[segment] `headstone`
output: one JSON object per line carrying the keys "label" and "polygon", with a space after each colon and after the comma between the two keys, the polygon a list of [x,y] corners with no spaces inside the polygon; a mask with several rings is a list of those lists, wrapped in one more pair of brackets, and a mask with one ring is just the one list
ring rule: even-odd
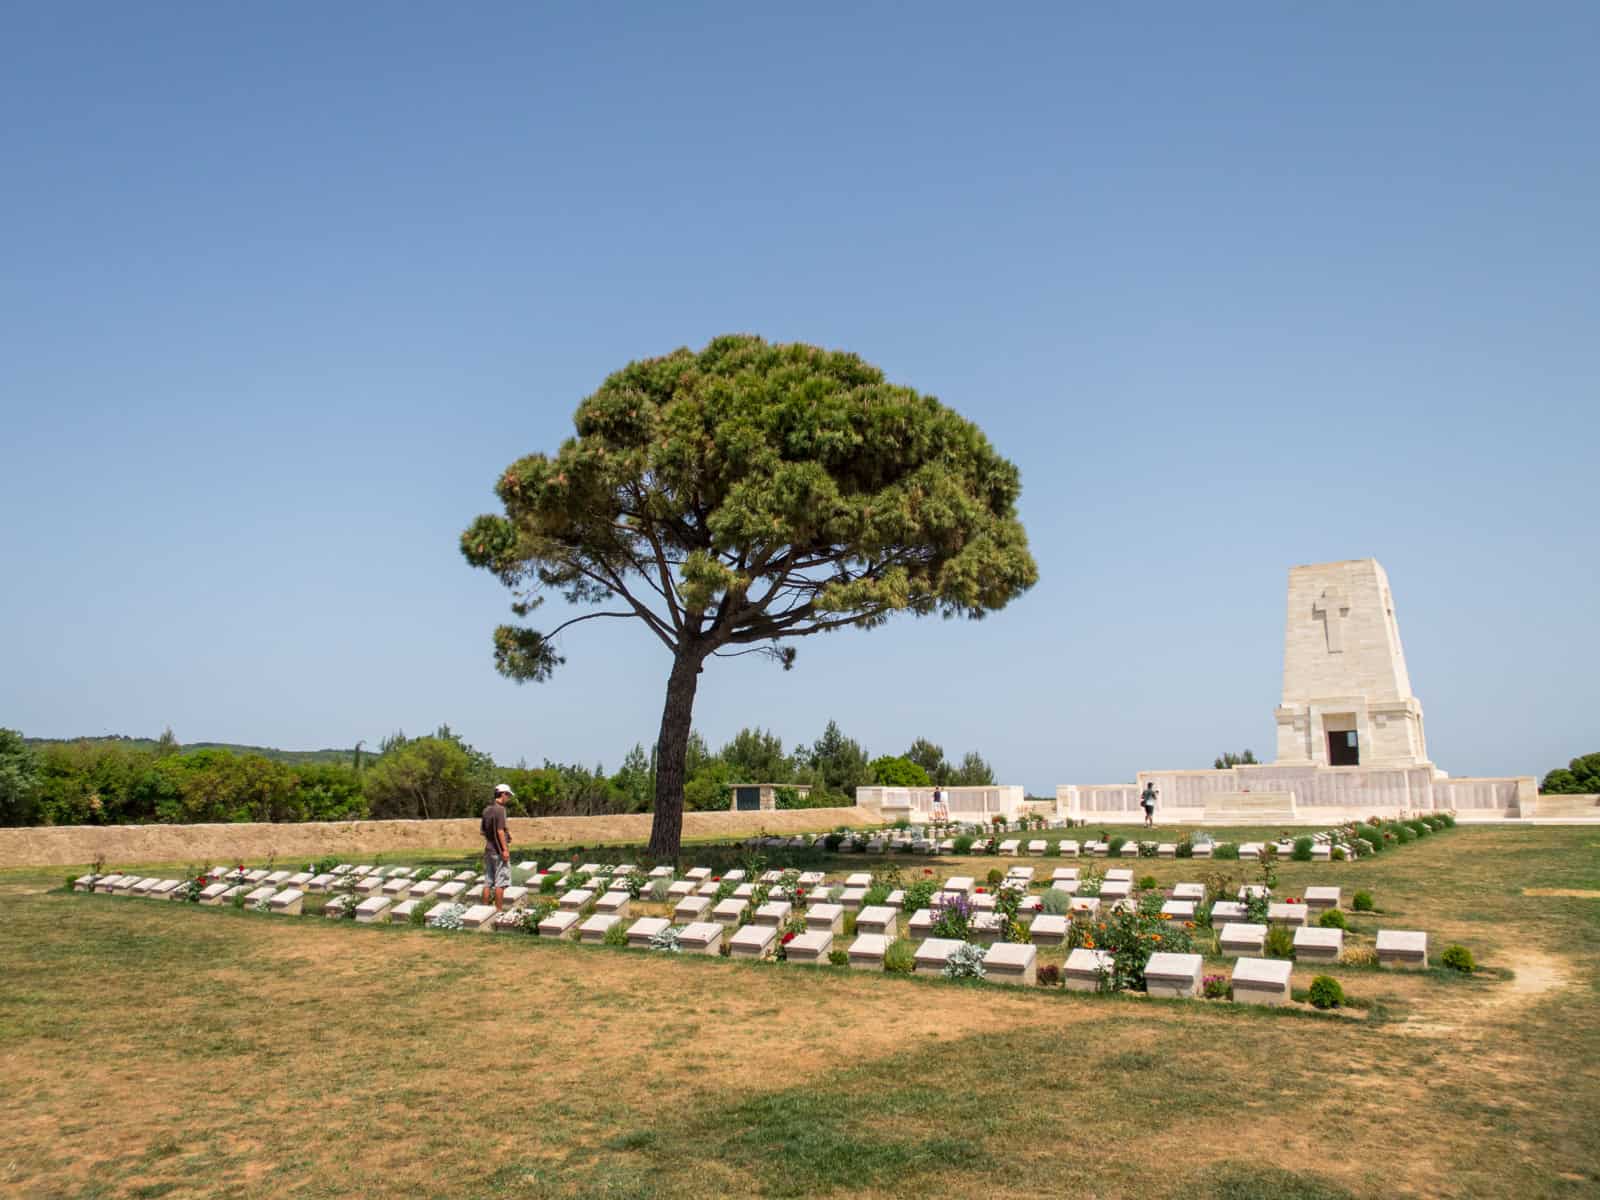
{"label": "headstone", "polygon": [[1408,968],[1426,968],[1428,964],[1427,953],[1427,933],[1419,931],[1405,931],[1380,930],[1375,941],[1379,965]]}
{"label": "headstone", "polygon": [[1057,884],[1066,882],[1077,883],[1080,872],[1078,867],[1058,867],[1053,870],[1050,883]]}
{"label": "headstone", "polygon": [[519,885],[513,885],[502,890],[502,900],[506,909],[512,910],[518,909],[526,905],[530,897],[529,889]]}
{"label": "headstone", "polygon": [[1172,899],[1192,901],[1198,903],[1205,899],[1206,891],[1204,884],[1187,882],[1176,884],[1172,890]]}
{"label": "headstone", "polygon": [[987,980],[1001,984],[1032,986],[1036,984],[1037,951],[1034,945],[1023,943],[1000,942],[990,946],[984,957],[984,966]]}
{"label": "headstone", "polygon": [[526,860],[515,864],[515,869],[530,875],[538,873],[538,864],[536,861]]}
{"label": "headstone", "polygon": [[641,917],[633,922],[626,931],[629,947],[649,949],[652,938],[666,931],[670,927],[670,923],[666,918],[652,917]]}
{"label": "headstone", "polygon": [[1103,878],[1105,882],[1125,882],[1131,884],[1133,880],[1133,870],[1128,868],[1112,868],[1105,871]]}
{"label": "headstone", "polygon": [[1130,896],[1132,889],[1132,883],[1124,880],[1107,880],[1102,883],[1099,897],[1104,901],[1112,901],[1124,899]]}
{"label": "headstone", "polygon": [[1242,922],[1248,918],[1248,908],[1242,903],[1231,901],[1218,901],[1212,906],[1211,915],[1212,925],[1216,926],[1223,922],[1236,921]]}
{"label": "headstone", "polygon": [[352,894],[341,894],[336,896],[325,905],[322,911],[324,917],[330,919],[341,919],[356,901]]}
{"label": "headstone", "polygon": [[356,878],[352,886],[355,894],[363,896],[369,896],[375,894],[382,886],[383,881],[375,876]]}
{"label": "headstone", "polygon": [[[403,878],[393,878],[384,881],[381,887],[381,893],[393,897],[403,896],[408,892],[411,886],[411,880]],[[317,881],[313,880],[313,886]]]}
{"label": "headstone", "polygon": [[405,893],[411,898],[420,899],[425,898],[438,890],[440,883],[429,880],[413,883]]}
{"label": "headstone", "polygon": [[789,917],[793,907],[788,901],[774,900],[763,904],[756,911],[752,918],[752,923],[777,927],[782,925]]}
{"label": "headstone", "polygon": [[312,873],[308,872],[300,872],[291,875],[286,882],[288,886],[304,889],[306,884],[314,877]]}
{"label": "headstone", "polygon": [[1003,856],[1013,856],[1017,855],[1020,845],[1020,840],[1016,839],[1008,839],[1001,842],[997,853]]}
{"label": "headstone", "polygon": [[586,889],[576,889],[565,893],[559,898],[558,905],[560,909],[570,911],[579,911],[594,898],[594,893]]}
{"label": "headstone", "polygon": [[339,864],[333,868],[332,873],[337,876],[343,876],[348,874],[354,869],[350,864]]}
{"label": "headstone", "polygon": [[1192,848],[1192,854],[1195,859],[1212,859],[1214,848],[1214,844],[1208,842],[1206,843],[1195,842]]}
{"label": "headstone", "polygon": [[827,965],[834,940],[832,932],[828,930],[809,931],[797,935],[786,944],[786,952],[788,963],[802,965]]}
{"label": "headstone", "polygon": [[898,915],[895,909],[886,905],[863,907],[857,915],[856,929],[859,934],[879,934],[892,941],[898,934]]}
{"label": "headstone", "polygon": [[1139,856],[1140,852],[1138,843],[1130,840],[1124,843],[1119,852],[1121,857],[1126,858],[1135,858]]}
{"label": "headstone", "polygon": [[747,901],[730,897],[714,905],[711,911],[711,920],[730,928],[737,928],[743,920],[749,906]]}
{"label": "headstone", "polygon": [[940,938],[928,938],[921,943],[915,952],[914,964],[914,973],[921,975],[941,975],[950,955],[963,944],[960,940]]}
{"label": "headstone", "polygon": [[945,892],[958,893],[962,895],[969,895],[974,891],[975,882],[972,877],[964,876],[955,876],[946,880],[940,889]]}
{"label": "headstone", "polygon": [[708,880],[700,883],[695,890],[696,895],[707,897],[714,897],[721,889],[720,881]]}
{"label": "headstone", "polygon": [[654,868],[648,873],[648,877],[652,879],[659,879],[664,878],[670,880],[674,877],[674,872],[673,867],[662,865]]}
{"label": "headstone", "polygon": [[1104,977],[1109,976],[1114,964],[1114,957],[1110,952],[1096,949],[1078,948],[1069,953],[1063,971],[1063,983],[1068,990],[1091,992],[1100,991]]}
{"label": "headstone", "polygon": [[1193,997],[1199,994],[1203,962],[1202,955],[1161,952],[1152,955],[1145,968],[1146,992],[1153,997],[1176,998]]}
{"label": "headstone", "polygon": [[214,883],[203,889],[200,895],[199,903],[204,906],[217,906],[221,904],[223,896],[230,890],[230,886],[224,883]]}
{"label": "headstone", "polygon": [[388,922],[392,915],[390,898],[381,896],[368,896],[357,904],[355,920],[364,924]]}
{"label": "headstone", "polygon": [[762,960],[772,955],[777,944],[778,932],[777,927],[751,924],[738,929],[730,937],[730,957]]}
{"label": "headstone", "polygon": [[872,877],[869,873],[857,872],[847,876],[845,883],[846,888],[870,888],[873,883]]}
{"label": "headstone", "polygon": [[1301,927],[1307,924],[1309,913],[1308,905],[1300,903],[1270,903],[1268,911],[1268,919],[1271,924],[1293,927]]}
{"label": "headstone", "polygon": [[1292,964],[1286,960],[1258,958],[1240,958],[1234,964],[1231,980],[1234,1002],[1273,1006],[1282,1005],[1289,1001]]}
{"label": "headstone", "polygon": [[748,883],[741,883],[735,887],[732,893],[732,898],[743,900],[749,900],[753,898],[755,891],[755,885]]}
{"label": "headstone", "polygon": [[865,933],[857,936],[848,949],[848,965],[853,969],[883,971],[884,957],[891,939],[879,933]]}
{"label": "headstone", "polygon": [[1263,885],[1243,885],[1237,893],[1238,900],[1244,901],[1254,898],[1270,898],[1271,889]]}
{"label": "headstone", "polygon": [[1224,956],[1236,956],[1245,955],[1260,956],[1263,952],[1267,929],[1266,925],[1237,922],[1229,922],[1221,926],[1218,938],[1220,953]]}
{"label": "headstone", "polygon": [[579,942],[590,944],[601,944],[609,930],[620,922],[622,918],[612,914],[596,913],[583,921],[579,927]]}
{"label": "headstone", "polygon": [[244,898],[247,905],[263,904],[275,894],[277,889],[269,885],[262,885],[251,889]]}
{"label": "headstone", "polygon": [[[387,915],[379,920],[385,920],[395,924],[409,923],[413,915],[419,907],[423,906],[424,902],[408,899],[392,905],[387,911]],[[388,898],[379,895],[370,898],[388,902]]]}
{"label": "headstone", "polygon": [[621,917],[628,915],[631,901],[631,894],[625,891],[604,893],[596,902],[596,912]]}
{"label": "headstone", "polygon": [[1157,847],[1157,857],[1165,859],[1176,859],[1177,847],[1175,843],[1159,843]]}
{"label": "headstone", "polygon": [[934,920],[931,910],[925,908],[918,910],[911,915],[908,922],[908,935],[913,938],[925,938],[930,935]]}
{"label": "headstone", "polygon": [[537,928],[540,936],[557,939],[573,939],[577,933],[577,927],[581,919],[576,910],[556,909],[540,921]]}
{"label": "headstone", "polygon": [[1313,886],[1305,889],[1304,902],[1311,914],[1319,914],[1327,910],[1338,908],[1341,903],[1341,889],[1336,886]]}
{"label": "headstone", "polygon": [[[269,872],[264,869],[253,869],[245,873],[245,881],[255,885],[260,885],[267,879]],[[335,874],[340,873],[335,870]]]}
{"label": "headstone", "polygon": [[1101,903],[1099,897],[1092,897],[1074,896],[1069,903],[1069,913],[1074,917],[1092,918],[1098,913]]}
{"label": "headstone", "polygon": [[684,952],[717,955],[720,951],[725,931],[723,926],[715,922],[696,921],[687,925],[680,931],[679,942]]}
{"label": "headstone", "polygon": [[1080,847],[1077,841],[1071,839],[1058,841],[1058,851],[1064,857],[1078,857],[1080,853]]}
{"label": "headstone", "polygon": [[437,900],[443,903],[453,903],[459,901],[467,891],[467,884],[451,881],[438,886],[433,894]]}
{"label": "headstone", "polygon": [[1337,963],[1343,949],[1344,930],[1337,928],[1304,927],[1294,930],[1294,953],[1297,961],[1311,963]]}
{"label": "headstone", "polygon": [[1029,840],[1027,848],[1029,855],[1042,856],[1046,853],[1047,847],[1046,841],[1039,839]]}
{"label": "headstone", "polygon": [[1033,942],[1037,945],[1052,946],[1063,944],[1066,940],[1068,929],[1068,919],[1065,915],[1041,914],[1035,917],[1031,924],[1030,931]]}
{"label": "headstone", "polygon": [[1013,866],[1007,871],[1005,883],[1020,883],[1024,890],[1032,882],[1035,872],[1034,868],[1030,866]]}
{"label": "headstone", "polygon": [[825,929],[837,936],[843,932],[844,907],[836,903],[822,902],[811,905],[807,910],[805,919],[807,930]]}
{"label": "headstone", "polygon": [[842,890],[839,903],[847,911],[854,912],[859,910],[863,904],[867,889],[858,887],[847,887]]}
{"label": "headstone", "polygon": [[563,860],[550,863],[546,869],[548,873],[559,876],[564,876],[571,873],[572,863]]}
{"label": "headstone", "polygon": [[703,867],[695,867],[686,872],[684,878],[692,882],[697,883],[711,879],[712,872],[709,868]]}
{"label": "headstone", "polygon": [[692,882],[687,880],[680,880],[670,884],[668,888],[668,897],[675,899],[686,897],[694,894],[696,885]]}
{"label": "headstone", "polygon": [[1163,905],[1160,911],[1162,916],[1178,921],[1188,921],[1194,918],[1196,905],[1194,901],[1188,900],[1168,900]]}
{"label": "headstone", "polygon": [[683,898],[674,908],[673,919],[678,922],[704,923],[704,918],[711,908],[711,900],[707,897],[695,895]]}
{"label": "headstone", "polygon": [[1311,850],[1312,861],[1317,862],[1324,862],[1331,861],[1332,855],[1332,849],[1330,845],[1322,843],[1313,846]]}
{"label": "headstone", "polygon": [[183,886],[183,881],[169,879],[158,882],[148,893],[151,898],[169,900],[177,896]]}
{"label": "headstone", "polygon": [[74,880],[73,889],[76,892],[93,892],[96,881],[102,877],[90,873],[79,877]]}

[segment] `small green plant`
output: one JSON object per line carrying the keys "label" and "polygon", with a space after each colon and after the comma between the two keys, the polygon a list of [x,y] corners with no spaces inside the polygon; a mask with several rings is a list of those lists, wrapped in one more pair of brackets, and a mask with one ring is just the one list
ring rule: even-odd
{"label": "small green plant", "polygon": [[1219,974],[1205,975],[1202,981],[1202,994],[1205,999],[1227,999],[1230,992],[1230,984],[1227,977]]}
{"label": "small green plant", "polygon": [[1339,959],[1340,964],[1345,966],[1366,967],[1374,967],[1378,965],[1378,960],[1375,948],[1371,946],[1355,946],[1345,948],[1341,953]]}
{"label": "small green plant", "polygon": [[915,964],[915,948],[909,939],[898,938],[890,942],[884,956],[883,968],[886,973],[909,975],[914,974]]}
{"label": "small green plant", "polygon": [[1269,926],[1264,945],[1265,954],[1269,957],[1283,959],[1293,957],[1293,934],[1289,928],[1279,925]]}
{"label": "small green plant", "polygon": [[991,868],[988,872],[986,878],[986,883],[991,888],[997,888],[1004,880],[1004,873],[998,868]]}
{"label": "small green plant", "polygon": [[879,906],[885,904],[892,889],[886,884],[880,883],[868,888],[863,899],[863,906]]}
{"label": "small green plant", "polygon": [[1176,843],[1175,856],[1179,859],[1189,859],[1193,857],[1194,847],[1192,840],[1187,834]]}
{"label": "small green plant", "polygon": [[665,903],[670,897],[670,880],[658,877],[650,882],[645,894],[649,901],[655,903]]}
{"label": "small green plant", "polygon": [[1397,843],[1404,845],[1410,843],[1416,839],[1416,834],[1410,827],[1402,823],[1396,823],[1390,827]]}
{"label": "small green plant", "polygon": [[986,974],[983,964],[984,948],[969,943],[962,943],[948,957],[941,973],[946,979],[983,979]]}
{"label": "small green plant", "polygon": [[966,855],[970,853],[975,840],[971,835],[962,835],[953,839],[953,852],[958,855]]}
{"label": "small green plant", "polygon": [[626,947],[628,943],[626,931],[623,921],[619,920],[608,928],[603,936],[602,944],[611,947]]}
{"label": "small green plant", "polygon": [[1107,843],[1107,857],[1116,857],[1120,855],[1123,847],[1127,844],[1127,839],[1121,836],[1117,836],[1109,839]]}
{"label": "small green plant", "polygon": [[1345,999],[1342,987],[1338,980],[1330,976],[1320,975],[1314,978],[1309,989],[1309,1000],[1314,1007],[1324,1010],[1340,1007]]}
{"label": "small green plant", "polygon": [[1072,897],[1069,893],[1059,888],[1051,887],[1042,893],[1040,899],[1040,912],[1049,915],[1066,915],[1070,910],[1070,905]]}
{"label": "small green plant", "polygon": [[1212,856],[1214,860],[1239,861],[1239,849],[1237,843],[1216,843]]}
{"label": "small green plant", "polygon": [[1453,828],[1456,823],[1456,819],[1453,813],[1446,812],[1439,814],[1440,819],[1442,820],[1446,828]]}
{"label": "small green plant", "polygon": [[1148,890],[1155,889],[1158,885],[1156,878],[1151,875],[1147,875],[1140,878],[1137,886],[1142,890]]}
{"label": "small green plant", "polygon": [[1352,910],[1356,912],[1375,912],[1373,895],[1368,891],[1359,889],[1352,898]]}
{"label": "small green plant", "polygon": [[1346,861],[1347,857],[1347,853],[1344,847],[1340,846],[1335,846],[1331,848],[1330,857],[1331,861],[1340,862]]}
{"label": "small green plant", "polygon": [[829,952],[828,960],[831,965],[837,967],[848,967],[849,963],[849,959],[847,951],[840,949],[834,949]]}
{"label": "small green plant", "polygon": [[1355,836],[1371,845],[1375,852],[1381,852],[1385,847],[1384,839],[1380,831],[1375,827],[1369,824],[1357,825]]}
{"label": "small green plant", "polygon": [[1453,944],[1446,948],[1441,957],[1441,964],[1446,968],[1467,974],[1472,973],[1476,968],[1474,956],[1467,947],[1457,944]]}
{"label": "small green plant", "polygon": [[1309,862],[1312,858],[1312,851],[1314,843],[1311,837],[1303,836],[1295,839],[1291,855],[1292,860],[1300,862]]}
{"label": "small green plant", "polygon": [[1319,917],[1317,923],[1320,928],[1334,928],[1342,930],[1348,929],[1348,922],[1343,912],[1335,907],[1323,912]]}

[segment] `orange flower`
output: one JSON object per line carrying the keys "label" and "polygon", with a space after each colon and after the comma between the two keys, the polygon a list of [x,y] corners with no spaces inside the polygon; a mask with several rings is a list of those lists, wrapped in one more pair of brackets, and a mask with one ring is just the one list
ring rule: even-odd
{"label": "orange flower", "polygon": [[1159,943],[1162,939],[1160,934],[1152,934],[1152,940]]}
{"label": "orange flower", "polygon": [[1084,944],[1085,948],[1091,949],[1095,948],[1095,944],[1092,938],[1086,938]]}
{"label": "orange flower", "polygon": [[1163,920],[1172,920],[1172,914],[1168,913],[1161,913],[1159,917]]}

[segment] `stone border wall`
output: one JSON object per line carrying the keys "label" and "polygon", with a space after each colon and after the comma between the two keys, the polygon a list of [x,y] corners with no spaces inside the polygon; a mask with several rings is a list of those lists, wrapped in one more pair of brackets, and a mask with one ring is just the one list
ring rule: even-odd
{"label": "stone border wall", "polygon": [[[474,851],[482,846],[477,818],[453,820],[413,820],[267,824],[143,825],[0,828],[0,868],[28,866],[80,866],[103,856],[107,863],[192,863],[205,866],[245,859],[290,859],[447,849]],[[839,825],[868,826],[884,823],[877,806],[864,806],[753,812],[685,812],[684,838],[745,837],[764,832],[787,834],[830,830]],[[615,842],[642,844],[648,841],[652,817],[649,813],[587,817],[514,818],[509,821],[514,855],[533,854],[534,847]]]}

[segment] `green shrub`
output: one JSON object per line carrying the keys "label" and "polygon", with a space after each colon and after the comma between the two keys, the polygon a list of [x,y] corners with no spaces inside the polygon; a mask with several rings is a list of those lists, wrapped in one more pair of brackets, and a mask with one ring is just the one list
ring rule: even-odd
{"label": "green shrub", "polygon": [[1280,925],[1271,925],[1268,930],[1264,945],[1264,951],[1267,957],[1284,959],[1293,957],[1293,934],[1291,929]]}
{"label": "green shrub", "polygon": [[953,839],[953,852],[958,855],[965,855],[970,853],[975,839],[970,835],[962,835]]}
{"label": "green shrub", "polygon": [[915,964],[915,949],[911,939],[897,938],[890,942],[884,954],[883,968],[886,973],[909,975],[914,974]]}
{"label": "green shrub", "polygon": [[1345,1001],[1342,987],[1337,979],[1321,974],[1312,980],[1309,991],[1310,1002],[1316,1008],[1325,1010],[1338,1007]]}
{"label": "green shrub", "polygon": [[830,965],[837,967],[848,967],[849,963],[848,951],[841,949],[834,949],[829,952],[828,958]]}
{"label": "green shrub", "polygon": [[608,928],[603,936],[602,943],[607,946],[614,947],[626,947],[628,943],[625,924],[623,921],[619,920]]}
{"label": "green shrub", "polygon": [[886,884],[876,884],[867,889],[863,901],[863,906],[880,906],[886,902],[892,889]]}
{"label": "green shrub", "polygon": [[1378,829],[1368,823],[1357,826],[1356,837],[1369,843],[1377,853],[1384,849],[1384,840]]}
{"label": "green shrub", "polygon": [[1312,837],[1302,836],[1294,840],[1292,852],[1290,857],[1295,861],[1308,862],[1312,860],[1312,850],[1314,843]]}
{"label": "green shrub", "polygon": [[1410,827],[1401,823],[1391,824],[1390,831],[1394,836],[1396,842],[1401,845],[1408,844],[1416,839],[1416,835]]}
{"label": "green shrub", "polygon": [[837,852],[844,841],[844,835],[836,832],[825,835],[824,842],[824,847],[829,852]]}
{"label": "green shrub", "polygon": [[1439,816],[1446,828],[1453,828],[1456,823],[1456,819],[1453,813],[1441,813]]}
{"label": "green shrub", "polygon": [[1158,842],[1141,841],[1138,845],[1139,857],[1150,858],[1157,857],[1159,849]]}
{"label": "green shrub", "polygon": [[558,877],[551,873],[545,873],[540,877],[539,890],[540,894],[551,894],[555,892],[559,884]]}
{"label": "green shrub", "polygon": [[1037,967],[1036,974],[1036,982],[1039,987],[1055,987],[1060,985],[1062,978],[1062,967],[1056,964],[1045,964]]}
{"label": "green shrub", "polygon": [[1476,968],[1474,957],[1469,949],[1459,944],[1451,944],[1443,953],[1441,957],[1441,963],[1444,967],[1463,973],[1472,973]]}
{"label": "green shrub", "polygon": [[1239,857],[1239,849],[1237,843],[1216,843],[1212,856],[1214,860],[1222,860],[1237,861]]}
{"label": "green shrub", "polygon": [[1107,853],[1107,857],[1116,857],[1120,855],[1123,847],[1127,841],[1126,837],[1117,836],[1109,839],[1107,843],[1108,848]]}
{"label": "green shrub", "polygon": [[1059,888],[1051,887],[1042,893],[1040,899],[1040,912],[1049,915],[1066,915],[1070,910],[1070,904],[1072,897],[1069,893]]}
{"label": "green shrub", "polygon": [[1318,919],[1317,925],[1323,928],[1335,928],[1343,930],[1348,929],[1348,922],[1343,912],[1336,908],[1332,908],[1323,912]]}
{"label": "green shrub", "polygon": [[1432,832],[1431,827],[1419,819],[1410,821],[1405,823],[1406,828],[1408,828],[1418,837],[1423,837],[1427,836]]}
{"label": "green shrub", "polygon": [[1365,890],[1357,890],[1352,899],[1352,910],[1356,912],[1374,912],[1374,901],[1371,893]]}
{"label": "green shrub", "polygon": [[1203,977],[1202,985],[1202,994],[1205,999],[1227,999],[1232,989],[1228,978],[1219,974],[1210,974]]}
{"label": "green shrub", "polygon": [[1340,862],[1347,860],[1347,854],[1345,848],[1341,846],[1335,846],[1331,848],[1330,857],[1331,861]]}
{"label": "green shrub", "polygon": [[1156,878],[1150,875],[1146,875],[1139,880],[1138,887],[1143,890],[1155,889],[1158,885]]}
{"label": "green shrub", "polygon": [[938,885],[932,878],[926,878],[906,884],[904,890],[903,912],[913,913],[920,909],[929,907],[933,896],[938,889]]}
{"label": "green shrub", "polygon": [[987,885],[992,888],[997,888],[1003,881],[1005,877],[1003,872],[998,868],[991,868],[988,872],[986,878]]}
{"label": "green shrub", "polygon": [[1193,857],[1193,851],[1194,849],[1192,839],[1186,835],[1177,842],[1176,847],[1176,857],[1180,859],[1189,859]]}

